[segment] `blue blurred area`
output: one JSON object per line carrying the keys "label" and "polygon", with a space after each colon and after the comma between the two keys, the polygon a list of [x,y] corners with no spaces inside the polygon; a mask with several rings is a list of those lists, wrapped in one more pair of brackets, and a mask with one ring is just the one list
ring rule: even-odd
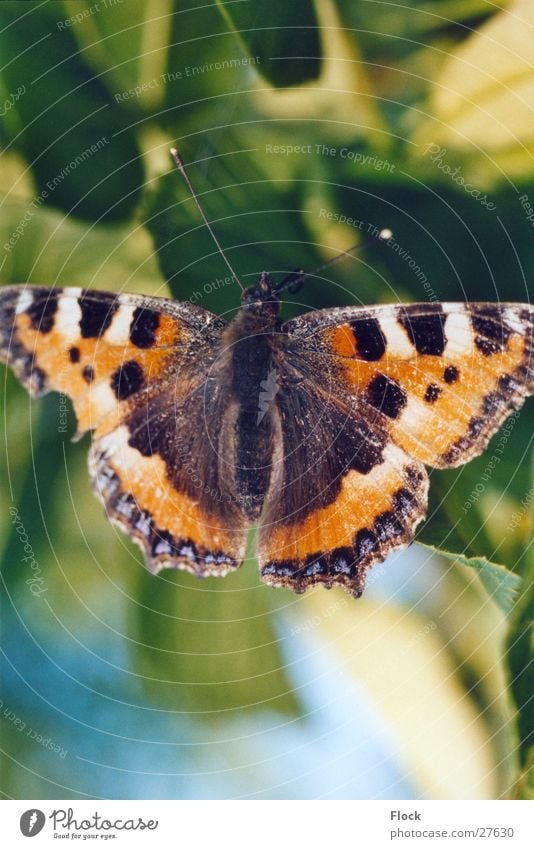
{"label": "blue blurred area", "polygon": [[4,605],[4,645],[1,663],[2,693],[2,747],[7,754],[2,784],[17,798],[395,798],[415,798],[415,790],[403,776],[402,764],[396,763],[388,730],[357,685],[349,682],[332,662],[327,648],[321,648],[310,635],[295,635],[290,617],[277,616],[280,644],[302,706],[302,715],[295,719],[259,707],[253,714],[211,715],[207,720],[155,706],[147,697],[138,678],[120,671],[131,665],[125,641],[109,640],[105,628],[75,634],[79,645],[62,629],[43,630],[35,615],[35,599],[17,598],[16,608]]}

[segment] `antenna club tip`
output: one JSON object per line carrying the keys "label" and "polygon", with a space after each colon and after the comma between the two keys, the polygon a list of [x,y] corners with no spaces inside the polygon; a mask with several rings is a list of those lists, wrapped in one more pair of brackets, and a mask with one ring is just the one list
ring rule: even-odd
{"label": "antenna club tip", "polygon": [[378,238],[382,241],[387,241],[392,238],[393,238],[393,231],[389,228],[385,228],[380,231]]}
{"label": "antenna club tip", "polygon": [[171,147],[170,150],[171,157],[172,157],[176,164],[180,169],[182,169],[184,164],[181,156],[177,149],[175,147]]}

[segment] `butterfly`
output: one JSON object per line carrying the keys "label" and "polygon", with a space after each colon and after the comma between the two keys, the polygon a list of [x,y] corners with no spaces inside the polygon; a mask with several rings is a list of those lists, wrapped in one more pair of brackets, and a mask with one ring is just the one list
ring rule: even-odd
{"label": "butterfly", "polygon": [[313,585],[340,586],[356,597],[362,594],[367,570],[394,550],[409,546],[426,511],[429,480],[426,469],[459,466],[481,453],[506,417],[534,392],[534,310],[529,304],[439,303],[345,307],[315,311],[281,322],[281,291],[297,282],[291,276],[278,285],[264,272],[255,285],[244,290],[240,309],[229,322],[189,302],[81,289],[10,285],[0,290],[0,354],[35,397],[54,389],[71,397],[77,417],[79,435],[93,431],[88,467],[95,492],[103,503],[108,517],[142,547],[150,571],[179,567],[200,576],[224,575],[242,565],[248,529],[258,524],[257,551],[262,581],[300,593]]}

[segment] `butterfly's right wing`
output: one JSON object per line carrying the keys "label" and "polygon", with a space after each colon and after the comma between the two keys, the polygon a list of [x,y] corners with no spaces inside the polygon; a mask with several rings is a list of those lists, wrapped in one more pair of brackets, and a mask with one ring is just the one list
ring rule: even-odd
{"label": "butterfly's right wing", "polygon": [[259,544],[261,575],[266,582],[302,591],[313,584],[340,585],[357,595],[361,591],[366,570],[396,548],[408,545],[426,509],[428,478],[423,464],[439,467],[457,466],[480,454],[507,415],[534,392],[534,311],[529,304],[432,304],[325,310],[298,317],[281,328],[287,334],[285,358],[276,399],[280,420],[278,452]]}

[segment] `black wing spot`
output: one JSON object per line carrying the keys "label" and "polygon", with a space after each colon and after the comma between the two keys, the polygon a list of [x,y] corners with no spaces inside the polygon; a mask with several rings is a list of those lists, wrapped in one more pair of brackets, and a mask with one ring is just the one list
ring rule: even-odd
{"label": "black wing spot", "polygon": [[393,501],[393,509],[402,516],[409,516],[413,513],[417,506],[417,500],[413,494],[408,490],[404,488],[400,488],[395,494]]}
{"label": "black wing spot", "polygon": [[374,530],[379,540],[384,543],[396,537],[401,536],[405,533],[404,527],[395,514],[391,511],[385,511],[377,517],[374,523]]}
{"label": "black wing spot", "polygon": [[512,334],[511,328],[503,322],[501,312],[498,308],[489,307],[474,311],[471,315],[471,321],[475,332],[485,337],[501,344],[506,343]]}
{"label": "black wing spot", "polygon": [[97,292],[88,290],[84,290],[78,301],[81,311],[81,317],[79,323],[82,338],[98,338],[107,330],[119,305],[116,298],[102,297],[99,298]]}
{"label": "black wing spot", "polygon": [[118,400],[122,401],[134,394],[141,388],[144,382],[144,375],[142,367],[134,360],[130,360],[121,365],[113,374],[111,378],[111,386]]}
{"label": "black wing spot", "polygon": [[138,307],[134,311],[130,328],[129,338],[132,343],[140,348],[148,348],[154,345],[156,337],[156,332],[159,326],[160,320],[160,314],[152,310],[146,308]]}
{"label": "black wing spot", "polygon": [[443,377],[444,381],[448,384],[453,384],[458,380],[459,376],[459,371],[457,367],[453,365],[448,365],[445,369],[443,373]]}
{"label": "black wing spot", "polygon": [[474,417],[470,419],[468,427],[470,434],[475,437],[479,436],[483,430],[486,422],[486,420],[480,417]]}
{"label": "black wing spot", "polygon": [[44,370],[32,363],[29,369],[28,377],[30,382],[31,390],[35,395],[39,395],[43,394],[47,386],[48,380],[47,376]]}
{"label": "black wing spot", "polygon": [[505,348],[509,339],[513,332],[510,327],[503,322],[501,311],[495,307],[487,307],[482,309],[474,310],[471,314],[471,323],[476,334],[475,339],[475,344],[484,356],[490,356],[502,352]]}
{"label": "black wing spot", "polygon": [[399,321],[406,331],[412,343],[419,354],[438,356],[443,354],[447,340],[444,332],[445,314],[437,311],[431,314],[418,315],[410,313],[409,309],[403,309],[399,315]]}
{"label": "black wing spot", "polygon": [[386,351],[386,339],[380,327],[379,322],[374,318],[354,320],[350,325],[356,339],[358,355],[364,360],[369,361],[375,361],[380,359]]}
{"label": "black wing spot", "polygon": [[48,295],[45,299],[38,298],[31,303],[25,312],[30,318],[32,328],[44,334],[48,333],[52,330],[58,306],[58,292],[54,291]]}
{"label": "black wing spot", "polygon": [[480,336],[475,336],[475,344],[482,354],[487,357],[494,355],[502,351],[502,344],[498,342],[490,340],[484,337]]}
{"label": "black wing spot", "polygon": [[80,351],[78,347],[74,346],[72,346],[69,350],[69,358],[72,364],[73,363],[78,363],[80,359]]}
{"label": "black wing spot", "polygon": [[346,546],[335,549],[330,555],[331,565],[331,571],[336,575],[345,575],[352,577],[354,573],[352,567],[352,563],[354,559],[354,553],[352,548]]}
{"label": "black wing spot", "polygon": [[88,365],[83,368],[82,372],[82,376],[85,381],[89,384],[94,380],[95,374],[94,368]]}
{"label": "black wing spot", "polygon": [[490,417],[494,416],[500,409],[502,405],[502,395],[497,392],[489,392],[484,398],[482,408],[483,415]]}
{"label": "black wing spot", "polygon": [[405,469],[405,473],[408,480],[414,488],[418,488],[423,481],[425,476],[423,472],[415,466],[409,465]]}
{"label": "black wing spot", "polygon": [[407,402],[407,395],[398,382],[390,378],[383,374],[379,373],[373,379],[370,383],[367,390],[367,396],[371,405],[389,417],[394,419],[398,417],[405,406]]}
{"label": "black wing spot", "polygon": [[357,533],[354,540],[355,563],[359,562],[377,550],[379,546],[378,540],[375,534],[369,530],[364,528]]}
{"label": "black wing spot", "polygon": [[424,397],[424,400],[429,403],[435,403],[443,392],[440,386],[436,384],[428,384]]}
{"label": "black wing spot", "polygon": [[512,376],[508,374],[503,374],[499,379],[498,384],[498,388],[507,399],[521,391],[521,384]]}

